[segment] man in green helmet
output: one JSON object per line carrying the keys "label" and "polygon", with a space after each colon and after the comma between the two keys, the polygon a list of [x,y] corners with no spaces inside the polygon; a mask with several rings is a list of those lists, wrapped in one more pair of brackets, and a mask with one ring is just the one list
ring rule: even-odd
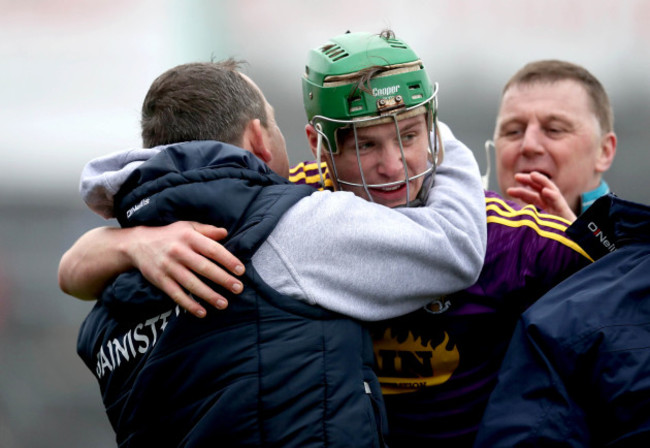
{"label": "man in green helmet", "polygon": [[[237,297],[219,289],[231,301],[227,309],[196,319],[178,308],[136,270],[124,272],[108,283],[80,331],[77,351],[98,380],[106,409],[121,446],[201,446],[218,442],[230,446],[383,446],[383,405],[373,365],[372,343],[367,330],[356,319],[377,320],[408,313],[443,295],[472,284],[480,271],[484,254],[485,228],[479,172],[470,150],[459,144],[449,151],[444,171],[438,175],[435,192],[428,196],[419,190],[432,188],[423,181],[434,174],[427,106],[411,117],[414,107],[397,108],[382,115],[394,127],[408,126],[398,143],[387,148],[386,158],[417,156],[422,173],[402,169],[383,173],[389,182],[369,185],[368,190],[381,189],[393,205],[410,204],[417,198],[423,206],[392,209],[343,192],[317,191],[309,187],[292,185],[270,170],[288,176],[284,140],[273,119],[272,109],[256,86],[230,63],[186,64],[167,71],[153,83],[142,107],[143,158],[130,160],[131,153],[116,153],[89,163],[82,177],[82,188],[91,207],[107,216],[115,216],[127,232],[139,226],[163,226],[179,220],[198,221],[228,229],[225,246],[240,258],[246,269],[243,292]],[[240,135],[227,137],[234,127],[243,129]],[[224,127],[223,120],[243,117]]]}
{"label": "man in green helmet", "polygon": [[[433,298],[427,305],[406,315],[371,323],[377,371],[384,395],[389,423],[388,445],[392,447],[471,447],[517,316],[547,290],[589,262],[587,254],[564,234],[568,221],[505,200],[495,193],[489,191],[485,193],[488,236],[485,265],[476,284],[442,298]],[[400,50],[409,46],[389,33],[378,38],[364,33],[339,35],[310,53],[303,81],[303,97],[309,122],[306,132],[317,161],[324,160],[327,171],[323,175],[321,163],[307,163],[292,169],[292,180],[314,185],[324,176],[336,189],[352,191],[358,195],[389,206],[400,205],[394,193],[399,189],[406,190],[403,179],[408,172],[409,184],[426,183],[426,168],[440,162],[444,149],[445,159],[436,170],[437,176],[444,172],[448,159],[458,145],[448,128],[437,120],[436,87],[430,84],[416,53],[405,55]],[[412,144],[417,138],[418,128],[432,128],[429,151]],[[408,191],[409,203],[417,205],[420,199],[415,191]],[[385,111],[396,109],[403,112],[387,117]],[[431,194],[436,194],[440,181],[436,180]],[[401,183],[392,182],[400,172]]]}
{"label": "man in green helmet", "polygon": [[[365,33],[346,34],[311,52],[303,80],[303,99],[309,123],[306,129],[308,139],[317,160],[326,160],[333,176],[335,190],[351,191],[361,197],[391,207],[403,205],[417,206],[425,203],[438,165],[444,156],[437,126],[437,86],[431,83],[422,63],[412,49],[389,32],[378,36]],[[415,137],[424,136],[421,146]]]}

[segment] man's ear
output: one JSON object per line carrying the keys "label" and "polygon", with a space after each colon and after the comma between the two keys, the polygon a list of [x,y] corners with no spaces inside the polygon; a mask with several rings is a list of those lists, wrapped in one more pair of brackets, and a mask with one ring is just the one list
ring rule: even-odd
{"label": "man's ear", "polygon": [[249,121],[245,128],[242,140],[242,148],[247,150],[255,155],[267,164],[271,162],[272,158],[272,154],[267,145],[265,140],[266,132],[259,119],[254,119]]}
{"label": "man's ear", "polygon": [[308,141],[312,152],[315,158],[317,155],[318,134],[317,132],[314,127],[314,126],[308,123],[305,127],[305,130]]}
{"label": "man's ear", "polygon": [[601,145],[600,152],[595,168],[600,173],[604,173],[610,168],[616,154],[617,140],[616,136],[613,132],[609,132],[602,137],[601,141]]}

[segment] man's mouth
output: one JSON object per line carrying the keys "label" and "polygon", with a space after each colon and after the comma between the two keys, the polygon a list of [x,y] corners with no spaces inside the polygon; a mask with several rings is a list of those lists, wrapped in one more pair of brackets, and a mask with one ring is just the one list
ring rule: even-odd
{"label": "man's mouth", "polygon": [[[375,201],[386,204],[391,203],[391,204],[397,202],[402,203],[407,201],[406,192],[407,192],[405,183],[397,183],[399,184],[382,187],[369,187],[368,189],[370,194],[374,199]],[[414,188],[411,184],[410,188]]]}
{"label": "man's mouth", "polygon": [[405,183],[401,183],[396,185],[385,187],[375,187],[371,188],[371,190],[381,192],[385,192],[389,193],[395,191],[405,188]]}

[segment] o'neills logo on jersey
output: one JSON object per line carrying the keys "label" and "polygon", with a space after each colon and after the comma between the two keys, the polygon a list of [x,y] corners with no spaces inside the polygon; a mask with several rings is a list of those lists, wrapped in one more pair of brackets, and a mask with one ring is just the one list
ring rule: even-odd
{"label": "o'neills logo on jersey", "polygon": [[372,91],[373,96],[377,97],[380,96],[390,96],[396,94],[399,90],[400,85],[394,85],[396,86],[392,86],[381,88],[373,88]]}
{"label": "o'neills logo on jersey", "polygon": [[610,252],[612,252],[616,250],[615,244],[610,241],[605,234],[594,221],[588,223],[587,227],[603,246]]}
{"label": "o'neills logo on jersey", "polygon": [[113,372],[121,366],[142,356],[154,347],[159,337],[165,329],[171,317],[179,315],[181,311],[178,305],[175,308],[139,323],[122,335],[107,341],[105,344],[100,347],[96,355],[97,360],[96,369],[96,374],[99,379],[103,378],[108,372]]}
{"label": "o'neills logo on jersey", "polygon": [[137,204],[129,209],[126,213],[126,217],[129,218],[138,210],[147,205],[151,202],[149,198],[146,198],[142,200]]}

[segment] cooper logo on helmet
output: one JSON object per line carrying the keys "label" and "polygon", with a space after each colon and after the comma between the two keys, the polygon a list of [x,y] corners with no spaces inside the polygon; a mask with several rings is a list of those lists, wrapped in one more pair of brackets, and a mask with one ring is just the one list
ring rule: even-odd
{"label": "cooper logo on helmet", "polygon": [[372,93],[372,95],[376,97],[379,96],[387,96],[392,95],[398,92],[400,86],[398,85],[394,85],[396,86],[391,86],[383,88],[373,88]]}

